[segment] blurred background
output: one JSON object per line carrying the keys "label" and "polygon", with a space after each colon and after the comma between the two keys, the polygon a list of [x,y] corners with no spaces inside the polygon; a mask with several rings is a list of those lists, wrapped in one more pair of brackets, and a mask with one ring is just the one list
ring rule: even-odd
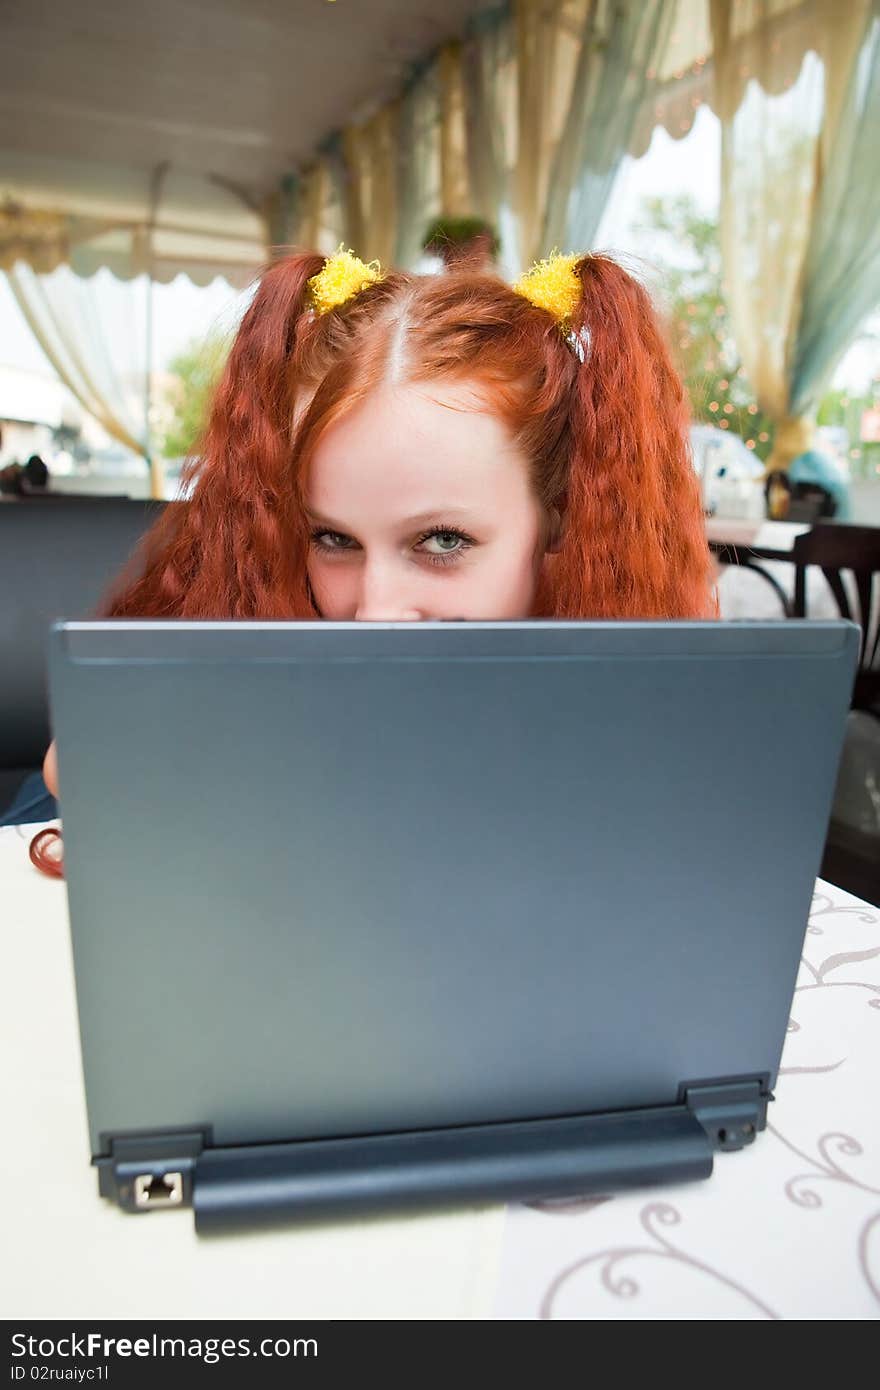
{"label": "blurred background", "polygon": [[852,617],[863,626],[863,651],[822,874],[880,903],[880,666],[877,577],[880,554],[880,0],[444,0],[80,0],[0,0],[4,66],[0,100],[0,498],[0,666],[0,807],[38,766],[49,735],[44,686],[44,628],[50,616],[87,613],[163,501],[179,496],[181,463],[197,446],[211,392],[260,268],[291,245],[330,253],[344,243],[365,259],[438,274],[459,262],[485,265],[510,278],[552,251],[614,251],[647,283],[661,308],[692,405],[692,454],[717,567],[722,617]]}
{"label": "blurred background", "polygon": [[745,511],[730,483],[817,448],[846,485],[851,520],[880,521],[880,225],[874,142],[879,134],[877,6],[868,0],[512,0],[508,3],[414,0],[158,0],[146,8],[132,0],[3,0],[5,72],[0,99],[0,469],[40,456],[56,489],[173,496],[181,459],[194,445],[209,392],[260,265],[289,244],[332,251],[343,241],[365,258],[417,269],[441,268],[440,247],[484,225],[500,271],[509,277],[551,250],[607,249],[626,254],[665,306],[696,421],[695,460],[709,460],[709,508]]}

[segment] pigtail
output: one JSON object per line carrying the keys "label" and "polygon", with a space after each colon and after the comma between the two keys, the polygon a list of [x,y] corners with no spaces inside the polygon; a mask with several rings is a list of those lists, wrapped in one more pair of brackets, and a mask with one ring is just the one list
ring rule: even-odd
{"label": "pigtail", "polygon": [[167,508],[147,536],[104,605],[105,616],[208,618],[290,618],[315,616],[305,580],[303,525],[295,505],[291,453],[291,420],[301,336],[309,324],[306,283],[324,266],[323,256],[303,253],[279,261],[266,271],[239,328],[214,399],[210,417],[198,454],[185,467],[181,482],[192,489],[189,500]]}
{"label": "pigtail", "polygon": [[686,619],[718,616],[698,482],[691,461],[685,394],[646,290],[613,259],[590,255],[576,263],[583,293],[571,319],[572,341],[581,360],[571,385],[569,460],[563,545],[549,563],[544,611],[551,617]]}

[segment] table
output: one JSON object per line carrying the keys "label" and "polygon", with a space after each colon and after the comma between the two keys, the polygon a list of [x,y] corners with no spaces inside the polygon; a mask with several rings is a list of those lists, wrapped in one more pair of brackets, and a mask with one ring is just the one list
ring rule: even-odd
{"label": "table", "polygon": [[[35,873],[26,857],[27,842],[37,827],[0,828],[0,939],[4,968],[0,981],[0,1026],[3,1048],[3,1105],[15,1142],[4,1144],[2,1180],[7,1197],[0,1302],[6,1318],[433,1318],[880,1318],[880,1108],[877,1104],[877,1061],[880,1056],[880,911],[818,881],[780,1080],[766,1133],[741,1153],[718,1155],[711,1181],[602,1198],[359,1221],[198,1241],[189,1212],[130,1218],[98,1199],[88,1152],[64,885]],[[744,908],[761,889],[744,883]]]}
{"label": "table", "polygon": [[64,884],[38,874],[27,859],[27,843],[38,826],[0,828],[0,1028],[2,1104],[8,1138],[2,1146],[2,1179],[6,1195],[0,1282],[0,1307],[6,1319],[243,1318],[405,1318],[463,1319],[490,1316],[504,1221],[502,1206],[265,1232],[200,1240],[194,1234],[192,1212],[163,1212],[142,1218],[127,1216],[98,1197],[96,1173],[90,1166]]}
{"label": "table", "polygon": [[[774,1102],[768,1109],[768,1127],[752,1147],[735,1154],[717,1154],[710,1181],[615,1197],[541,1203],[510,1209],[495,1312],[505,1318],[880,1319],[880,911],[818,879]],[[761,890],[743,881],[744,911]]]}
{"label": "table", "polygon": [[775,576],[756,560],[793,562],[793,548],[796,538],[812,529],[811,524],[747,520],[712,517],[706,519],[706,533],[710,548],[721,564],[731,564],[750,568],[762,576],[773,588],[780,600],[786,617],[793,616],[793,603]]}

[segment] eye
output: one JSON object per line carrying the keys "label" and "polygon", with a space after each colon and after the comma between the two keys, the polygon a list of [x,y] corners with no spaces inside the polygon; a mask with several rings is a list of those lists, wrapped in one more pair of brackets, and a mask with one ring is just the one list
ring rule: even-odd
{"label": "eye", "polygon": [[[435,566],[451,565],[457,562],[464,553],[477,543],[471,536],[456,527],[436,526],[419,536],[413,551]],[[326,556],[337,555],[359,549],[358,542],[346,534],[323,528],[314,528],[310,534],[311,545]]]}
{"label": "eye", "polygon": [[424,540],[437,542],[438,550],[429,553],[449,553],[461,548],[464,540],[461,532],[444,530],[431,532]]}
{"label": "eye", "polygon": [[457,528],[437,526],[419,537],[418,547],[425,546],[427,542],[436,542],[436,548],[422,549],[419,553],[423,554],[432,565],[440,566],[453,564],[476,543],[472,537]]}
{"label": "eye", "polygon": [[345,550],[351,548],[352,542],[350,537],[334,531],[316,529],[311,532],[311,541],[317,548],[327,550]]}

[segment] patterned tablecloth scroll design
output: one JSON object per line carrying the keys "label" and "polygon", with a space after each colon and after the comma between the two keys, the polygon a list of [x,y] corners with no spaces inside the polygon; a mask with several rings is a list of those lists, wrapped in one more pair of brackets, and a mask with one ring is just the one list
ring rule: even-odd
{"label": "patterned tablecloth scroll design", "polygon": [[495,1313],[500,1318],[564,1319],[677,1318],[697,1319],[880,1318],[880,911],[821,881],[814,895],[777,1088],[766,1131],[747,1151],[716,1156],[715,1174],[708,1182],[633,1194],[534,1203],[510,1208]]}
{"label": "patterned tablecloth scroll design", "polygon": [[[153,1316],[177,1304],[177,1287],[166,1279],[169,1258],[186,1273],[190,1315],[219,1316],[221,1308],[269,1315],[296,1291],[305,1312],[314,1316],[386,1316],[390,1298],[398,1316],[482,1316],[498,1271],[494,1316],[529,1319],[878,1319],[880,1310],[880,911],[820,881],[813,902],[768,1131],[740,1153],[719,1154],[711,1180],[620,1195],[510,1207],[500,1264],[495,1263],[502,1211],[496,1208],[384,1223],[343,1224],[316,1234],[278,1232],[212,1249],[209,1258],[186,1222],[131,1223],[95,1200],[93,1177],[85,1165],[81,1081],[62,885],[37,875],[26,859],[27,827],[0,831],[0,874],[7,984],[0,1013],[10,1050],[26,1048],[28,1065],[6,1076],[6,1106],[36,1137],[34,1154],[8,1150],[5,1186],[24,1195],[11,1212],[10,1249],[16,1250],[15,1281],[5,1290],[20,1315],[94,1316],[95,1309],[129,1317],[148,1293]],[[80,1251],[98,1230],[114,1259],[95,1263],[88,1280],[81,1279]],[[51,1230],[52,1262],[48,1281],[44,1253]],[[340,1283],[338,1252],[344,1245],[346,1280]],[[404,1284],[396,1285],[391,1270],[408,1270]],[[130,1268],[132,1278],[119,1281],[118,1267]]]}

